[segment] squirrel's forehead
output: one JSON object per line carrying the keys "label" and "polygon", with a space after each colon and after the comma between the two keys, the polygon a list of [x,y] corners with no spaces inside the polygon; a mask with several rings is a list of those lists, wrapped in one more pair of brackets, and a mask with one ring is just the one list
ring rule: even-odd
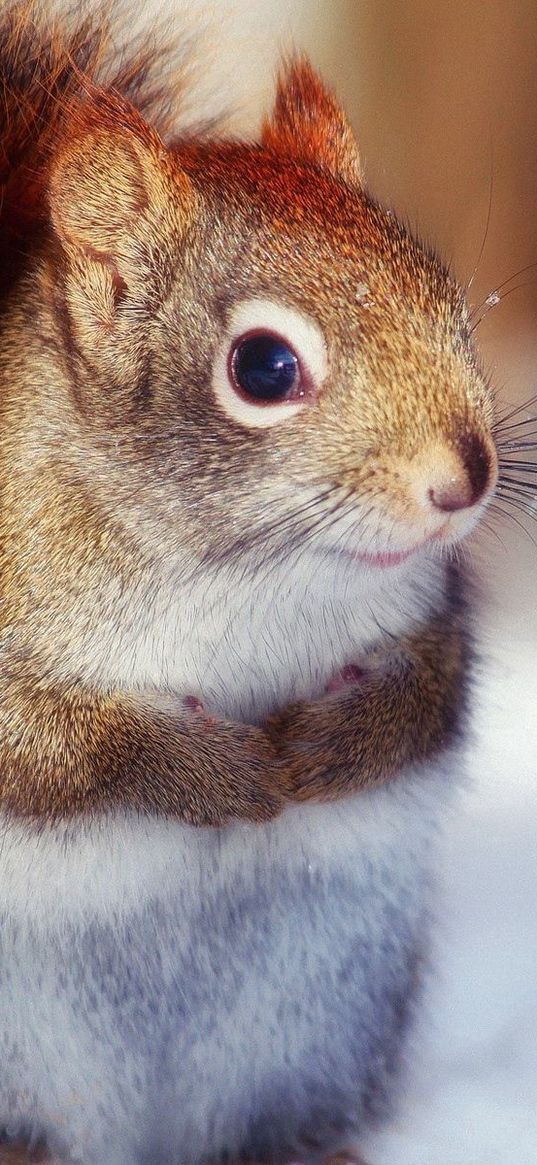
{"label": "squirrel's forehead", "polygon": [[296,276],[297,294],[325,290],[327,299],[350,295],[368,309],[373,294],[392,303],[394,298],[416,302],[417,287],[424,306],[437,313],[441,304],[450,310],[459,308],[459,291],[435,256],[422,247],[390,211],[382,208],[359,187],[350,186],[324,169],[279,157],[260,147],[225,142],[184,152],[177,158],[193,179],[206,207],[205,227],[219,235],[217,254],[232,246],[240,253],[244,277],[267,271],[267,251],[272,255],[271,280],[277,283],[279,271],[288,283]]}
{"label": "squirrel's forehead", "polygon": [[256,145],[226,142],[201,147],[187,147],[174,152],[180,168],[187,171],[207,204],[217,204],[220,219],[233,215],[254,227],[261,222],[303,235],[308,224],[326,237],[335,227],[353,232],[366,215],[367,197],[357,188],[351,188],[321,167],[316,167],[278,156]]}
{"label": "squirrel's forehead", "polygon": [[445,272],[437,259],[422,248],[391,211],[383,209],[364,192],[346,185],[321,169],[276,163],[262,165],[258,155],[256,164],[228,174],[228,181],[219,182],[217,199],[226,203],[229,213],[241,223],[241,231],[263,239],[269,235],[286,245],[291,244],[301,256],[310,256],[314,264],[331,255],[341,266],[359,264],[365,259],[394,271],[394,256],[397,255],[399,269],[408,272],[414,280],[421,270],[424,278],[445,279]]}

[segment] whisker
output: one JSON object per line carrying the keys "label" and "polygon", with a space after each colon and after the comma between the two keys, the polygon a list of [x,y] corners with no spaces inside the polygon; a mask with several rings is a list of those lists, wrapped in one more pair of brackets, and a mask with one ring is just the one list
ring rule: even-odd
{"label": "whisker", "polygon": [[518,502],[526,508],[535,517],[537,517],[537,497],[529,495],[525,490],[512,486],[510,486],[499,492],[499,496],[501,496],[514,504]]}
{"label": "whisker", "polygon": [[507,471],[511,474],[515,474],[513,480],[523,485],[531,486],[536,477],[537,471],[537,461],[506,461],[500,460],[500,481],[507,480]]}
{"label": "whisker", "polygon": [[485,520],[481,520],[480,529],[487,533],[493,535],[500,544],[505,552],[507,551],[507,547],[501,538],[496,528],[490,523]]}
{"label": "whisker", "polygon": [[498,460],[498,464],[500,468],[504,467],[510,471],[514,471],[519,467],[529,471],[537,469],[537,440],[524,443],[508,443],[504,446],[500,444],[497,445]]}
{"label": "whisker", "polygon": [[[293,539],[298,536],[299,545],[308,534],[310,530],[315,529],[329,518],[333,510],[340,507],[346,498],[336,497],[333,507],[326,509],[326,501],[335,494],[340,494],[341,486],[331,486],[290,513],[277,516],[273,522],[259,526],[252,534],[240,537],[233,545],[227,546],[224,553],[218,556],[220,561],[233,559],[237,555],[243,556],[245,549],[254,549],[257,545],[262,544],[264,554],[274,555],[282,561],[295,546]],[[320,506],[324,507],[315,521],[308,525],[303,521],[307,515],[318,510]],[[274,533],[278,535],[278,545],[274,548],[270,548],[270,540]],[[207,559],[214,561],[214,555],[210,552]],[[281,545],[285,537],[285,545]]]}
{"label": "whisker", "polygon": [[470,335],[473,335],[474,333],[488,315],[492,309],[501,303],[503,304],[507,298],[515,292],[533,285],[528,282],[525,282],[508,289],[500,295],[496,292],[492,293],[495,295],[498,294],[498,299],[490,299],[490,302],[485,301],[485,306],[480,317],[478,318],[470,329]]}
{"label": "whisker", "polygon": [[[512,473],[501,472],[499,479],[499,483],[502,484],[507,483],[512,484],[526,488],[531,489],[537,486],[537,481],[533,481],[531,479],[522,478],[512,475]],[[510,471],[511,470],[517,467],[514,466],[509,466]],[[533,467],[537,472],[537,465]]]}
{"label": "whisker", "polygon": [[527,501],[521,498],[512,488],[509,490],[503,491],[498,495],[506,504],[527,514],[535,519],[537,512],[535,505],[531,501]]}
{"label": "whisker", "polygon": [[[525,489],[529,492],[534,489],[537,484],[534,476],[526,471],[528,476],[519,476],[515,471],[514,475],[512,472],[507,473],[504,468],[498,479],[497,488],[507,488],[514,486]],[[515,467],[507,467],[511,470]]]}
{"label": "whisker", "polygon": [[[537,393],[512,408],[506,413],[499,416],[500,425],[518,415],[524,410],[532,407],[537,404]],[[497,426],[493,426],[496,432]]]}
{"label": "whisker", "polygon": [[[500,454],[506,454],[510,456],[517,453],[526,451],[533,452],[537,452],[537,441],[530,440],[532,441],[510,442],[504,446],[500,445],[499,448]],[[520,462],[530,466],[535,463],[529,462]],[[508,464],[516,465],[517,462],[508,461]]]}
{"label": "whisker", "polygon": [[[303,523],[303,515],[319,507],[325,499],[335,492],[335,487],[330,487],[286,514],[280,514],[271,522],[257,527],[253,533],[242,534],[222,549],[217,551],[209,549],[193,569],[190,581],[194,582],[200,566],[218,567],[231,565],[240,568],[238,582],[258,568],[248,563],[244,564],[244,551],[255,550],[258,545],[262,547],[263,561],[270,567],[285,559],[293,547],[295,530],[301,530]],[[264,508],[274,510],[274,502],[269,500]],[[271,541],[274,533],[279,535],[276,545]],[[286,540],[282,547],[282,543],[284,536]]]}
{"label": "whisker", "polygon": [[[537,549],[537,542],[531,534],[526,526],[511,510],[518,505],[511,499],[505,499],[510,508],[507,510],[497,502],[491,504],[488,510],[501,514],[503,518],[507,517],[512,522],[519,527],[530,540]],[[525,512],[523,507],[518,506],[521,512]]]}
{"label": "whisker", "polygon": [[[502,290],[513,280],[517,278],[521,275],[537,267],[537,261],[534,261],[524,266],[498,284],[492,289],[481,303],[474,308],[470,314],[471,319],[480,309],[486,305],[488,298],[492,295],[499,294],[501,295]],[[501,296],[502,300],[505,297]]]}
{"label": "whisker", "polygon": [[489,195],[487,213],[485,227],[480,249],[475,267],[469,280],[466,286],[466,295],[469,292],[480,265],[484,252],[489,230],[491,217],[493,194],[494,166],[493,145],[491,142],[491,166],[489,188]]}
{"label": "whisker", "polygon": [[533,489],[537,484],[537,465],[530,466],[525,468],[516,464],[504,463],[500,465],[500,474],[498,479],[498,483],[507,482],[511,481],[520,486],[529,490]]}
{"label": "whisker", "polygon": [[[496,435],[520,430],[524,429],[528,426],[537,424],[537,416],[532,416],[525,419],[512,423],[514,424],[504,425],[501,424],[493,426],[493,431]],[[521,440],[525,437],[527,433],[521,433]],[[511,437],[506,439],[515,441],[517,437]],[[537,433],[537,429],[534,429],[535,433]]]}
{"label": "whisker", "polygon": [[[271,565],[263,578],[264,585],[273,572],[278,569],[286,558],[290,559],[289,569],[284,577],[284,581],[309,548],[314,533],[318,534],[322,526],[322,520],[314,531],[312,525],[304,536],[303,529],[291,544],[286,546],[279,554],[274,555]],[[353,496],[353,490],[349,489],[342,497],[338,499],[325,515],[328,524],[333,524],[335,515],[342,516],[339,512],[350,500],[349,511],[353,509],[355,504]]]}

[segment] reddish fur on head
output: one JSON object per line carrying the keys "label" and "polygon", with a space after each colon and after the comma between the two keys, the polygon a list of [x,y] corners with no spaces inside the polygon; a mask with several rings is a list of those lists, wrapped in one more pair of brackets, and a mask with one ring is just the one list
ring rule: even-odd
{"label": "reddish fur on head", "polygon": [[351,127],[341,107],[333,95],[324,85],[306,58],[298,57],[291,60],[280,75],[273,114],[263,123],[262,144],[280,157],[287,156],[311,165],[322,167],[354,186],[361,184],[362,174],[358,148]]}

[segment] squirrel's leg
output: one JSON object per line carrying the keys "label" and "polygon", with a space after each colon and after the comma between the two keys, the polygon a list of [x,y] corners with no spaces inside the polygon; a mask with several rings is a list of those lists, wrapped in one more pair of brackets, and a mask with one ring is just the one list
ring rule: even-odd
{"label": "squirrel's leg", "polygon": [[462,614],[448,614],[434,618],[414,636],[403,639],[384,658],[374,657],[369,668],[350,669],[329,686],[329,694],[315,704],[298,704],[271,718],[268,729],[279,751],[280,761],[292,783],[296,800],[332,799],[392,778],[405,767],[431,758],[455,738],[465,703],[468,654],[467,634]]}
{"label": "squirrel's leg", "polygon": [[11,675],[5,663],[0,674],[0,805],[15,814],[49,820],[120,809],[177,817],[195,825],[217,826],[236,818],[254,821],[266,820],[280,811],[285,800],[274,746],[265,730],[205,716],[166,695],[117,691],[103,693],[72,684],[47,682],[15,665]]}

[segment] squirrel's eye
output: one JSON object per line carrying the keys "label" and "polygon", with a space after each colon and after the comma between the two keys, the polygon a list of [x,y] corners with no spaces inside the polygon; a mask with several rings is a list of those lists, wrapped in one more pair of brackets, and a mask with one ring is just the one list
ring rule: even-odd
{"label": "squirrel's eye", "polygon": [[254,333],[239,340],[232,351],[231,358],[231,369],[233,381],[238,389],[248,398],[266,404],[282,402],[290,398],[297,399],[302,395],[300,365],[297,357],[284,340],[270,333]]}
{"label": "squirrel's eye", "polygon": [[291,305],[264,299],[253,298],[238,302],[229,313],[226,328],[215,351],[212,372],[211,383],[217,407],[236,423],[247,429],[259,429],[292,422],[300,413],[314,405],[327,375],[327,351],[324,337],[317,322]]}

